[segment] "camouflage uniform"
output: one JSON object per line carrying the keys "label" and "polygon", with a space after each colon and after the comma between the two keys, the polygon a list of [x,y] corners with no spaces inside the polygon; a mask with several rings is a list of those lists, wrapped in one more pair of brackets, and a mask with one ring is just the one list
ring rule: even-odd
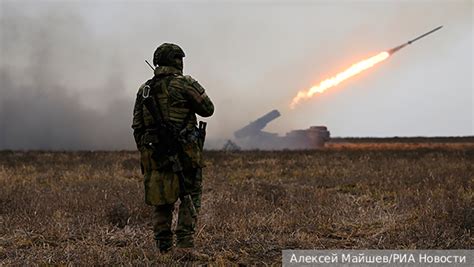
{"label": "camouflage uniform", "polygon": [[[173,63],[166,59],[166,55],[171,54],[178,49],[183,52],[178,46],[171,44],[163,44],[156,50],[154,58],[154,64],[159,66],[155,69],[153,78],[139,88],[134,108],[133,122],[132,126],[136,143],[141,155],[141,168],[144,175],[145,195],[145,200],[147,204],[155,206],[154,217],[154,231],[157,244],[162,251],[169,250],[172,246],[173,235],[171,227],[174,204],[180,196],[179,177],[171,169],[167,161],[166,155],[160,155],[158,151],[148,144],[159,144],[158,136],[154,132],[154,121],[149,111],[143,103],[143,91],[146,84],[151,86],[150,94],[154,99],[162,115],[161,119],[182,130],[180,135],[183,153],[180,157],[185,178],[184,182],[186,189],[190,194],[197,212],[201,205],[202,181],[202,169],[203,165],[202,154],[203,141],[199,136],[196,126],[197,122],[196,114],[205,117],[211,116],[214,111],[214,106],[201,85],[195,80],[189,76],[182,76],[182,65]],[[192,247],[196,221],[190,214],[189,210],[181,204],[179,208],[178,221],[176,230],[177,246],[182,247]],[[184,53],[182,53],[175,57],[184,57]],[[165,59],[159,60],[164,55]]]}

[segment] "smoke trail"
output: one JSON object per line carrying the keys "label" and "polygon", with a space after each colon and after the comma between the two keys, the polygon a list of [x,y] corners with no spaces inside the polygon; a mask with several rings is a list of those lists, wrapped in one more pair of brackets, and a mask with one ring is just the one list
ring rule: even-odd
{"label": "smoke trail", "polygon": [[95,58],[94,44],[85,44],[85,40],[93,40],[93,36],[86,30],[79,16],[72,14],[64,14],[60,12],[38,17],[24,16],[12,7],[8,11],[3,13],[1,24],[2,29],[0,77],[1,98],[0,111],[0,149],[115,149],[134,148],[130,132],[132,100],[123,97],[124,88],[121,79],[120,66],[115,65],[108,75],[109,79],[99,88],[94,88],[98,96],[105,96],[100,102],[102,106],[101,110],[92,109],[82,103],[78,93],[87,85],[87,78],[93,78],[95,62],[86,60],[92,58],[96,61],[105,60],[101,58]]}

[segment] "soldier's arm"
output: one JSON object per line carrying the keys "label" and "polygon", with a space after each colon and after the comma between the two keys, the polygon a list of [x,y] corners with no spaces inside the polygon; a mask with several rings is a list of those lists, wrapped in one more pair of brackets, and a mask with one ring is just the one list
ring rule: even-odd
{"label": "soldier's arm", "polygon": [[145,131],[145,126],[143,117],[142,100],[143,100],[142,96],[142,92],[143,84],[138,91],[136,98],[136,99],[133,112],[133,119],[132,126],[135,142],[138,148],[140,148],[141,144],[141,138]]}
{"label": "soldier's arm", "polygon": [[187,96],[190,102],[194,112],[203,117],[207,117],[211,116],[214,112],[214,106],[211,100],[205,92],[205,89],[195,80],[190,76],[184,76],[184,89]]}

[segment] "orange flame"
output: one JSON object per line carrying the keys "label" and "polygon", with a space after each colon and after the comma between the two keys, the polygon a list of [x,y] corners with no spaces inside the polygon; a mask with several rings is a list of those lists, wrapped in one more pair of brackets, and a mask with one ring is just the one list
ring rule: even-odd
{"label": "orange flame", "polygon": [[340,73],[335,76],[325,80],[319,83],[319,85],[314,86],[307,90],[303,91],[299,91],[297,95],[293,99],[290,105],[290,108],[293,109],[301,100],[311,98],[314,94],[318,93],[322,93],[328,89],[337,85],[343,81],[351,77],[356,75],[365,70],[372,67],[378,63],[383,61],[391,55],[387,52],[381,52],[381,53],[352,65],[352,66]]}

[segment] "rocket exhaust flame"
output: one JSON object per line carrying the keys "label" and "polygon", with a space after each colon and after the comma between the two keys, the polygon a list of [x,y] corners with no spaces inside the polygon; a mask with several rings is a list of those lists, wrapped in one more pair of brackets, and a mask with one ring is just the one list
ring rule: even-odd
{"label": "rocket exhaust flame", "polygon": [[298,93],[293,99],[290,105],[290,108],[293,109],[301,100],[311,98],[314,94],[318,93],[322,93],[328,89],[337,85],[343,81],[360,73],[365,70],[370,68],[388,58],[391,55],[387,52],[382,52],[367,59],[361,61],[353,65],[344,71],[328,79],[324,80],[317,85],[312,87],[308,90],[298,92]]}
{"label": "rocket exhaust flame", "polygon": [[310,98],[317,93],[322,93],[328,89],[337,85],[345,80],[358,74],[365,70],[370,68],[383,61],[393,54],[406,46],[411,44],[416,41],[442,28],[444,26],[440,26],[403,44],[395,47],[386,51],[380,53],[374,56],[367,59],[361,61],[353,65],[344,71],[328,79],[321,81],[318,85],[314,86],[307,90],[299,91],[290,104],[290,108],[294,109],[297,104],[302,100]]}

